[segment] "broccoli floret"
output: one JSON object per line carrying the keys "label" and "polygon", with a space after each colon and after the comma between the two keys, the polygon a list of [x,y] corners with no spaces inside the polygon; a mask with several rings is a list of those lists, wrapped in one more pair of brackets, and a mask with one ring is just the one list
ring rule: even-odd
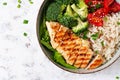
{"label": "broccoli floret", "polygon": [[85,2],[84,0],[75,0],[75,4],[80,8],[88,8],[88,7]]}
{"label": "broccoli floret", "polygon": [[58,3],[61,4],[68,5],[74,2],[72,1],[74,0],[54,0]]}
{"label": "broccoli floret", "polygon": [[86,21],[87,22],[82,22],[78,17],[78,25],[74,27],[72,27],[73,32],[78,34],[83,31],[87,29],[89,25],[90,24]]}
{"label": "broccoli floret", "polygon": [[71,6],[74,11],[79,15],[82,21],[85,21],[87,17],[88,13],[87,5],[85,4],[84,0],[78,0],[77,4],[72,4]]}
{"label": "broccoli floret", "polygon": [[57,21],[58,17],[58,16],[62,14],[64,9],[65,9],[66,6],[64,5],[59,4],[55,2],[54,2],[50,4],[47,9],[46,14],[46,20],[49,21]]}
{"label": "broccoli floret", "polygon": [[70,5],[68,5],[64,14],[64,15],[59,17],[58,21],[63,25],[67,27],[72,28],[72,27],[77,25],[78,23],[78,22],[76,18],[77,14],[76,16],[76,13],[72,10]]}
{"label": "broccoli floret", "polygon": [[65,15],[59,19],[59,22],[63,25],[67,27],[72,28],[72,27],[77,25],[78,24],[77,20],[73,17],[72,17]]}
{"label": "broccoli floret", "polygon": [[78,17],[78,14],[76,12],[75,14],[75,10],[74,12],[69,4],[66,9],[66,12],[63,14],[65,15],[73,17]]}

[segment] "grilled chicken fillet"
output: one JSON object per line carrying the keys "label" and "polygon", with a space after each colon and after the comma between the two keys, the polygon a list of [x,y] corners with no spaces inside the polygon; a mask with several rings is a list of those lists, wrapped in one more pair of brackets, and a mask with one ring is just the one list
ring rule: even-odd
{"label": "grilled chicken fillet", "polygon": [[58,43],[54,41],[56,33],[57,31],[58,33],[59,29],[61,26],[59,23],[55,22],[49,22],[51,23],[47,22],[46,21],[47,29],[48,29],[51,40],[51,44],[53,48],[56,48],[58,45]]}
{"label": "grilled chicken fillet", "polygon": [[[66,27],[65,27],[57,22],[46,22],[47,27],[50,37],[51,42],[50,40],[50,42],[53,48],[57,50],[62,55],[66,61],[66,63],[67,63],[74,66],[78,68],[85,68],[89,65],[90,67],[87,68],[90,69],[92,64],[90,66],[89,63],[94,53],[93,52],[90,48],[90,44],[89,41],[85,40],[84,40],[81,38],[75,35],[71,30]],[[94,60],[93,63],[95,62]]]}
{"label": "grilled chicken fillet", "polygon": [[88,66],[87,69],[90,69],[88,70],[93,69],[94,69],[100,66],[104,63],[104,57],[103,59],[102,55],[98,54]]}
{"label": "grilled chicken fillet", "polygon": [[88,64],[90,61],[90,60],[92,57],[94,53],[93,52],[90,48],[87,53],[85,55],[82,62],[81,67],[82,68],[86,68]]}

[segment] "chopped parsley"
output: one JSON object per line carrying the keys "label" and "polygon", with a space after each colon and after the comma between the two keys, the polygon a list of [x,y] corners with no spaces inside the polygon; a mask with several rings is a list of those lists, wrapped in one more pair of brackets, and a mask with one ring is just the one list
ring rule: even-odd
{"label": "chopped parsley", "polygon": [[21,5],[22,1],[20,0],[18,0],[18,3],[17,8],[21,8]]}
{"label": "chopped parsley", "polygon": [[22,34],[25,36],[27,36],[27,33],[25,32]]}
{"label": "chopped parsley", "polygon": [[96,50],[95,53],[98,54],[99,52],[100,51]]}
{"label": "chopped parsley", "polygon": [[95,10],[94,7],[90,7],[92,8],[89,8],[89,12],[91,13],[96,11]]}
{"label": "chopped parsley", "polygon": [[101,44],[104,48],[105,45],[104,44],[104,41],[102,41]]}
{"label": "chopped parsley", "polygon": [[118,25],[120,25],[120,22],[117,22]]}
{"label": "chopped parsley", "polygon": [[116,76],[116,80],[119,80],[120,78],[119,76]]}
{"label": "chopped parsley", "polygon": [[91,36],[93,40],[95,40],[99,37],[99,33],[98,32],[92,35]]}
{"label": "chopped parsley", "polygon": [[95,5],[96,9],[98,9],[102,7],[102,5],[101,4],[97,4]]}
{"label": "chopped parsley", "polygon": [[92,5],[92,2],[90,1],[89,0],[88,5]]}
{"label": "chopped parsley", "polygon": [[7,5],[7,2],[4,2],[3,5]]}
{"label": "chopped parsley", "polygon": [[23,23],[24,24],[28,24],[29,21],[28,20],[24,20]]}
{"label": "chopped parsley", "polygon": [[88,39],[87,34],[88,34],[88,30],[87,30],[83,32],[83,39]]}
{"label": "chopped parsley", "polygon": [[18,0],[18,3],[22,3],[22,1],[20,0]]}
{"label": "chopped parsley", "polygon": [[105,20],[103,21],[107,21],[108,20],[107,17],[102,18]]}
{"label": "chopped parsley", "polygon": [[28,1],[30,2],[28,3],[33,4],[33,1],[31,0]]}
{"label": "chopped parsley", "polygon": [[18,3],[17,8],[20,8],[22,6],[19,4]]}

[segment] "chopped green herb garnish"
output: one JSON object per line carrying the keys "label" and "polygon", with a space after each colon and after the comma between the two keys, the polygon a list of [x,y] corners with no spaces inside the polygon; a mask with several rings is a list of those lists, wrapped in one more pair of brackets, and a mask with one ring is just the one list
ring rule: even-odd
{"label": "chopped green herb garnish", "polygon": [[24,20],[23,23],[24,24],[28,24],[29,21],[28,20]]}
{"label": "chopped green herb garnish", "polygon": [[33,2],[30,2],[30,4],[33,4]]}
{"label": "chopped green herb garnish", "polygon": [[22,6],[19,4],[18,3],[17,8],[20,8]]}
{"label": "chopped green herb garnish", "polygon": [[104,44],[104,41],[102,41],[101,44],[104,48],[105,45]]}
{"label": "chopped green herb garnish", "polygon": [[25,32],[22,34],[25,36],[27,36],[27,33]]}
{"label": "chopped green herb garnish", "polygon": [[92,35],[91,36],[93,40],[95,40],[99,37],[99,33],[98,32]]}
{"label": "chopped green herb garnish", "polygon": [[118,25],[120,25],[120,22],[117,22]]}
{"label": "chopped green herb garnish", "polygon": [[18,3],[17,8],[20,8],[21,6],[22,1],[20,0],[18,0]]}
{"label": "chopped green herb garnish", "polygon": [[22,1],[20,0],[18,0],[18,3],[22,3]]}
{"label": "chopped green herb garnish", "polygon": [[96,4],[95,8],[96,6],[96,10],[97,9],[101,8],[103,6],[100,4]]}
{"label": "chopped green herb garnish", "polygon": [[107,21],[108,20],[107,17],[102,18],[105,20],[103,21]]}
{"label": "chopped green herb garnish", "polygon": [[119,80],[120,78],[119,76],[116,76],[116,79]]}
{"label": "chopped green herb garnish", "polygon": [[88,5],[92,5],[92,4],[91,0],[89,3],[88,1]]}
{"label": "chopped green herb garnish", "polygon": [[3,5],[7,5],[7,2],[4,2]]}
{"label": "chopped green herb garnish", "polygon": [[92,6],[89,10],[89,12],[92,12],[90,13],[95,12],[94,6],[93,8]]}
{"label": "chopped green herb garnish", "polygon": [[98,54],[99,52],[100,51],[96,50],[95,53]]}
{"label": "chopped green herb garnish", "polygon": [[88,30],[87,30],[83,32],[83,39],[88,39],[87,34],[88,34]]}
{"label": "chopped green herb garnish", "polygon": [[33,4],[33,1],[31,0],[28,1],[30,2],[28,3]]}

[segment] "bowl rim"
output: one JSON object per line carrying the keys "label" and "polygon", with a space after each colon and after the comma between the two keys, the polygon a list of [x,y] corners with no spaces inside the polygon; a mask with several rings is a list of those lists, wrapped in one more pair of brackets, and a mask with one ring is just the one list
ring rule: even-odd
{"label": "bowl rim", "polygon": [[[120,58],[120,55],[114,60],[109,64],[106,66],[98,70],[93,71],[89,72],[82,72],[78,71],[80,72],[75,72],[68,69],[65,69],[65,67],[60,65],[60,64],[57,63],[52,60],[48,54],[47,56],[47,53],[44,49],[43,51],[43,47],[41,43],[40,42],[40,35],[39,34],[40,30],[39,32],[40,24],[40,17],[42,14],[42,12],[46,3],[48,3],[46,2],[50,0],[44,0],[42,3],[42,4],[39,9],[38,12],[36,22],[36,31],[37,39],[39,43],[39,45],[42,51],[50,61],[51,62],[61,69],[72,73],[81,74],[88,74],[98,72],[103,70],[109,67],[114,63]],[[117,53],[117,52],[116,51],[116,53]],[[115,56],[115,55],[114,54],[114,56]],[[104,64],[103,63],[103,65],[104,65]]]}

